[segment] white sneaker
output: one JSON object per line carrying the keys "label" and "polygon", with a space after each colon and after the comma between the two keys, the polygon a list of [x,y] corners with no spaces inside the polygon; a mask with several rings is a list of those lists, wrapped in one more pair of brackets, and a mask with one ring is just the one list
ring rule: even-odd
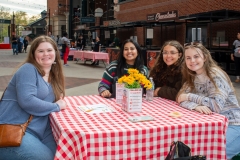
{"label": "white sneaker", "polygon": [[64,64],[64,66],[70,66],[68,64]]}

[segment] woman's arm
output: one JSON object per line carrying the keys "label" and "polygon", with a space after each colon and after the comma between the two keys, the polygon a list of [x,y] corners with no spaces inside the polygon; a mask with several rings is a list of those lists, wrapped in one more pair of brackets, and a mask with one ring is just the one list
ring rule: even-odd
{"label": "woman's arm", "polygon": [[165,85],[161,87],[158,91],[157,95],[160,97],[168,99],[175,101],[176,100],[176,96],[181,87],[181,83],[182,85],[181,81],[177,81],[179,82],[176,82],[174,86],[169,86]]}
{"label": "woman's arm", "polygon": [[147,67],[145,66],[143,66],[140,71],[140,73],[142,73],[144,75],[148,78],[149,74],[149,71]]}
{"label": "woman's arm", "polygon": [[215,87],[213,83],[209,80],[208,81],[207,88],[208,90],[206,91],[208,95],[209,96],[201,96],[197,94],[189,93],[188,98],[189,101],[196,103],[200,105],[206,106],[210,108],[213,111],[217,113],[219,113],[224,107],[226,100],[228,97],[229,93],[231,90],[231,88],[226,80],[220,77],[214,77],[213,80],[215,81],[217,88],[218,86],[218,91]]}
{"label": "woman's arm", "polygon": [[[17,71],[15,75],[16,79],[16,83],[17,101],[20,107],[24,110],[30,114],[32,114],[38,116],[45,116],[51,113],[52,112],[60,111],[60,107],[57,103],[53,103],[53,102],[55,98],[54,94],[50,89],[49,91],[49,86],[42,85],[40,88],[38,82],[39,75],[37,77],[38,73],[34,66],[29,64],[25,64]],[[48,98],[51,97],[51,99]]]}
{"label": "woman's arm", "polygon": [[102,79],[99,84],[98,89],[99,94],[101,95],[101,93],[107,90],[112,93],[111,87],[113,82],[113,77],[116,72],[116,63],[112,62],[106,69],[103,74]]}

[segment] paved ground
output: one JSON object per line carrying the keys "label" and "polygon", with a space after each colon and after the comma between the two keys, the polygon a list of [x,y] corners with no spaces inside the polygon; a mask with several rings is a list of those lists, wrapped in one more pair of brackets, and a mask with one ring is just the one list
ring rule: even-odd
{"label": "paved ground", "polygon": [[[76,61],[68,61],[69,66],[67,67],[64,66],[64,74],[66,78],[66,95],[69,96],[85,95],[98,94],[97,89],[98,84],[101,79],[103,73],[105,69],[105,67],[103,63],[101,61],[99,66],[91,66],[89,61],[86,65],[81,61],[80,60],[77,64]],[[17,55],[12,55],[12,50],[6,50],[0,49],[0,94],[1,96],[8,83],[13,73],[18,65],[25,60],[26,56],[26,53],[20,53]],[[240,103],[240,83],[234,83],[235,77],[231,76],[230,77],[233,82],[234,87],[235,87],[238,100]]]}

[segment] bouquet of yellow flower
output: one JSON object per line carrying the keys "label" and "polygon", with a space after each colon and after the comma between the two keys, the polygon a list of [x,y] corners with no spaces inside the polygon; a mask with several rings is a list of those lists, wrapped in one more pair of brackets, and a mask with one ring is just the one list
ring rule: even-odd
{"label": "bouquet of yellow flower", "polygon": [[134,69],[130,68],[129,70],[128,68],[128,74],[130,75],[125,75],[118,79],[118,83],[122,84],[123,83],[124,83],[126,88],[132,89],[135,88],[139,88],[144,87],[142,88],[150,89],[152,88],[152,84],[151,83],[143,74],[139,73],[140,72],[136,69]]}

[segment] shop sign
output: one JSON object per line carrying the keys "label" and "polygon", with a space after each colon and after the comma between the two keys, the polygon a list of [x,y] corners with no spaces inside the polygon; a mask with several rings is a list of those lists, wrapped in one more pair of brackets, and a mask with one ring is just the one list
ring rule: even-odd
{"label": "shop sign", "polygon": [[167,20],[176,19],[178,16],[178,11],[176,10],[171,11],[163,12],[152,14],[147,15],[147,21],[150,22],[163,21]]}
{"label": "shop sign", "polygon": [[78,25],[76,26],[76,30],[79,30],[86,29],[86,25],[85,24],[83,25]]}
{"label": "shop sign", "polygon": [[116,26],[121,24],[122,23],[118,20],[113,20],[109,21],[104,21],[103,24],[105,26]]}
{"label": "shop sign", "polygon": [[95,23],[95,17],[81,17],[81,22],[84,23]]}
{"label": "shop sign", "polygon": [[0,18],[0,23],[11,24],[11,20],[1,19]]}

